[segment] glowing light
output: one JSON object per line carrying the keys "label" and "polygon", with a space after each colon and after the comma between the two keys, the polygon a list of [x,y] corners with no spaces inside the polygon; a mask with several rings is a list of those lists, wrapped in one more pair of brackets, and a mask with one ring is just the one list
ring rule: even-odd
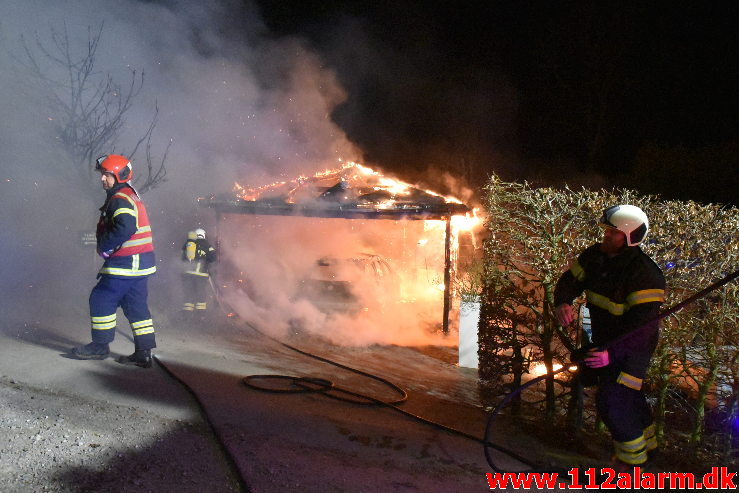
{"label": "glowing light", "polygon": [[387,209],[392,208],[396,204],[396,200],[385,200],[372,204],[373,207],[380,209]]}
{"label": "glowing light", "polygon": [[424,232],[433,231],[439,231],[443,233],[445,231],[446,227],[445,221],[437,220],[424,220]]}
{"label": "glowing light", "polygon": [[248,189],[236,182],[234,184],[234,192],[237,197],[243,200],[250,201],[257,201],[263,193],[269,191],[278,189],[286,184],[286,182],[282,181],[254,188],[250,188]]}
{"label": "glowing light", "polygon": [[379,185],[379,189],[383,189],[393,194],[398,195],[409,195],[411,186],[409,184],[393,179],[385,177],[380,177],[378,181]]}
{"label": "glowing light", "polygon": [[[537,377],[545,375],[547,371],[546,365],[543,363],[538,363],[530,367],[529,372],[532,376]],[[554,363],[553,366],[553,371],[556,371],[562,368],[562,365]]]}
{"label": "glowing light", "polygon": [[451,224],[453,229],[458,232],[461,231],[470,231],[481,225],[482,219],[478,215],[479,209],[475,208],[470,212],[466,213],[464,216],[460,215],[453,216],[451,219]]}
{"label": "glowing light", "polygon": [[[547,371],[546,365],[542,362],[533,365],[529,370],[529,374],[533,377],[539,377],[545,375]],[[563,368],[562,364],[554,363],[553,366],[553,371],[557,371]],[[577,365],[573,365],[568,368],[571,372],[577,370]]]}

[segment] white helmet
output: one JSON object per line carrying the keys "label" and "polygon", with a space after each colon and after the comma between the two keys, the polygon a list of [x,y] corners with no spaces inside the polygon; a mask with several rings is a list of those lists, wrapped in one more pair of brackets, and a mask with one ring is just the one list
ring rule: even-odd
{"label": "white helmet", "polygon": [[206,233],[204,229],[200,228],[199,228],[194,231],[194,232],[197,238],[200,238],[205,239],[206,237]]}
{"label": "white helmet", "polygon": [[645,213],[638,207],[631,205],[616,205],[605,210],[600,220],[600,225],[617,229],[625,234],[628,247],[638,245],[646,238],[649,227],[648,219]]}

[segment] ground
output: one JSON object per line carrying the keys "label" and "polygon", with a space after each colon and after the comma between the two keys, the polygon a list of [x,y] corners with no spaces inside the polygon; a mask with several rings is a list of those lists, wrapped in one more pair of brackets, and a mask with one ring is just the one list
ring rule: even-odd
{"label": "ground", "polygon": [[[315,339],[299,338],[286,341],[289,345],[388,380],[408,391],[408,399],[398,408],[350,404],[316,393],[290,394],[262,392],[244,385],[245,375],[298,375],[331,380],[337,387],[391,401],[398,395],[376,380],[304,355],[248,326],[229,320],[172,329],[166,319],[158,333],[157,364],[151,369],[123,366],[112,358],[102,361],[80,361],[68,358],[68,349],[87,340],[88,334],[73,323],[54,326],[5,321],[0,334],[0,491],[100,492],[305,491],[426,491],[463,492],[488,490],[485,474],[491,471],[480,442],[489,416],[479,403],[476,371],[455,366],[456,347],[407,348],[395,346],[337,347]],[[502,416],[495,431],[495,442],[539,464],[602,462],[608,458],[607,448],[593,443],[589,451],[568,450],[551,438],[525,432]],[[492,450],[496,465],[505,470],[521,470],[527,467],[499,450]],[[132,351],[130,335],[119,332],[111,348],[116,355]],[[459,431],[455,434],[412,417],[416,415]]]}
{"label": "ground", "polygon": [[213,487],[217,491],[239,491],[239,486],[207,428],[202,422],[165,417],[150,411],[77,396],[54,390],[26,385],[5,376],[0,379],[0,413],[4,418],[0,430],[0,492],[50,491],[170,491],[174,477],[183,491],[204,491]]}

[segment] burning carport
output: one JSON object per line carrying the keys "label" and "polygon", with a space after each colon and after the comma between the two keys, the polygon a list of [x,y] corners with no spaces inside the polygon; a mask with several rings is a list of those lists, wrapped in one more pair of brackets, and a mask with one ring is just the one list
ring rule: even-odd
{"label": "burning carport", "polygon": [[[391,291],[397,302],[426,311],[434,304],[434,291],[441,296],[441,327],[445,335],[449,332],[457,248],[457,233],[455,225],[469,219],[470,209],[459,200],[445,197],[388,177],[356,163],[348,163],[335,170],[255,188],[246,188],[236,184],[234,195],[198,199],[200,207],[215,209],[216,238],[220,248],[231,251],[231,262],[248,255],[247,251],[266,234],[274,235],[264,256],[285,256],[277,251],[293,242],[293,252],[308,259],[307,266],[292,284],[300,285],[303,295],[319,282],[323,291],[341,292],[344,284],[357,287],[361,276],[372,278],[373,297],[381,297]],[[229,281],[219,272],[219,286],[233,286],[253,274],[238,266],[232,267]],[[441,252],[438,256],[427,252],[432,250]],[[357,292],[345,293],[356,298]],[[375,287],[380,280],[385,286]],[[290,270],[296,270],[294,261]]]}

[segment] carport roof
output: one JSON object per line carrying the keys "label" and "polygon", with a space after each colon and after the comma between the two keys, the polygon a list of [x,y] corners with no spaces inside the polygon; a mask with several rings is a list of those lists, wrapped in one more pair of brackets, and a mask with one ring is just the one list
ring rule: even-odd
{"label": "carport roof", "polygon": [[235,193],[230,196],[214,196],[198,199],[199,206],[212,208],[221,213],[226,213],[356,219],[379,219],[444,220],[456,215],[463,215],[471,210],[456,199],[449,199],[437,194],[385,176],[367,167],[354,163],[349,163],[336,170],[319,173],[312,177],[301,177],[289,182],[281,182],[256,188],[247,189],[237,184]]}

